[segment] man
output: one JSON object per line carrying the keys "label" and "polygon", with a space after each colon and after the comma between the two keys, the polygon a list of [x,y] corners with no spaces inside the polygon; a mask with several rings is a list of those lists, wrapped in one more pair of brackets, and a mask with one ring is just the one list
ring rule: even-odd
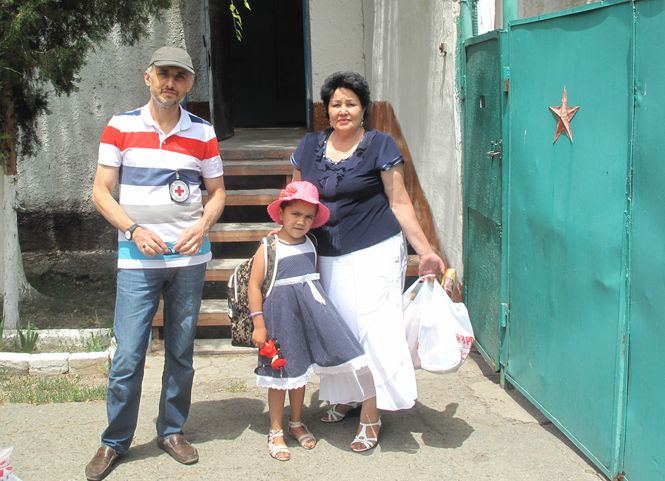
{"label": "man", "polygon": [[[165,358],[159,413],[156,424],[158,446],[180,463],[191,464],[198,461],[198,451],[184,438],[183,429],[190,408],[193,377],[193,347],[207,261],[212,257],[207,233],[222,213],[226,197],[217,140],[211,125],[181,108],[180,103],[194,84],[194,69],[187,51],[173,47],[163,47],[154,52],[143,78],[150,91],[150,102],[139,109],[114,116],[104,130],[100,143],[98,163],[92,191],[92,201],[97,210],[119,231],[117,289],[114,329],[117,345],[109,375],[107,402],[108,426],[101,436],[101,446],[84,470],[88,480],[97,481],[106,477],[118,459],[129,449],[136,428],[145,360],[153,317],[163,296]],[[207,192],[207,202],[203,208],[200,184],[202,179]],[[111,194],[118,181],[120,185],[118,202]]]}

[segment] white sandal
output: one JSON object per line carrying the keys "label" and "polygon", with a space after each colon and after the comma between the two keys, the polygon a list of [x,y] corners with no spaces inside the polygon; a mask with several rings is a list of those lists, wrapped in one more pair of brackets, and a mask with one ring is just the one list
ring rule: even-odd
{"label": "white sandal", "polygon": [[[288,461],[290,458],[290,454],[288,448],[285,444],[283,445],[278,445],[274,443],[274,437],[283,437],[283,429],[275,430],[271,429],[269,432],[267,445],[270,456],[275,459],[281,461]],[[286,453],[286,456],[282,457],[277,456],[281,453]]]}
{"label": "white sandal", "polygon": [[[341,404],[335,404],[326,411],[324,416],[320,420],[325,423],[334,423],[342,421],[347,415],[351,411],[361,405],[360,403],[354,402],[349,403]],[[343,412],[337,410],[338,406],[342,406],[343,405],[349,406],[349,409],[347,411]]]}
{"label": "white sandal", "polygon": [[[374,448],[378,443],[378,432],[376,437],[367,437],[367,427],[376,426],[381,427],[381,420],[380,418],[374,423],[366,423],[360,422],[361,429],[355,437],[351,444],[351,449],[355,452],[364,452]],[[363,445],[363,447],[359,449],[352,446],[356,443],[359,443]]]}
{"label": "white sandal", "polygon": [[[316,446],[317,440],[308,429],[306,425],[300,421],[296,421],[296,422],[289,420],[289,435],[295,439],[296,439],[300,446],[308,450],[312,449]],[[296,429],[301,428],[304,432],[303,434],[297,437],[292,433],[292,429]],[[307,444],[308,441],[312,441],[315,443],[311,446]]]}

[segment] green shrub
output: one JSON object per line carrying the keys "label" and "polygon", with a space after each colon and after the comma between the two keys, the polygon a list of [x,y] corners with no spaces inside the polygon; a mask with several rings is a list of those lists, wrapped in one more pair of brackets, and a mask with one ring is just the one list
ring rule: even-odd
{"label": "green shrub", "polygon": [[111,340],[110,335],[106,334],[98,334],[92,333],[87,341],[85,345],[85,350],[88,352],[102,352],[107,350],[110,344]]}
{"label": "green shrub", "polygon": [[39,336],[38,332],[36,331],[30,323],[28,323],[27,329],[18,331],[20,348],[21,352],[26,353],[30,353],[34,352]]}

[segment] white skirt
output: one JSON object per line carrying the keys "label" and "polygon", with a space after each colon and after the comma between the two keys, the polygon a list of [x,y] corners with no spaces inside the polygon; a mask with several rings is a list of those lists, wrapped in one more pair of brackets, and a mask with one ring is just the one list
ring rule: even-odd
{"label": "white skirt", "polygon": [[329,297],[343,318],[357,337],[365,352],[371,374],[359,373],[352,379],[343,374],[321,375],[320,398],[335,402],[361,401],[376,396],[377,408],[384,410],[406,409],[413,406],[417,397],[415,373],[407,345],[403,323],[402,296],[407,259],[406,243],[401,233],[373,246],[345,255],[336,257],[319,256],[320,280]]}

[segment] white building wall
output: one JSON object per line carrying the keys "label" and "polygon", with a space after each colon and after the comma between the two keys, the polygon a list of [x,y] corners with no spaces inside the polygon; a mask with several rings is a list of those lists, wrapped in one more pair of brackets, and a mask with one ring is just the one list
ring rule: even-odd
{"label": "white building wall", "polygon": [[520,18],[528,17],[546,14],[555,12],[601,1],[602,0],[527,0],[529,1],[522,0],[518,2],[518,13]]}
{"label": "white building wall", "polygon": [[431,207],[442,250],[446,254],[451,265],[461,271],[463,267],[462,237],[463,231],[462,217],[463,213],[460,116],[457,110],[455,49],[456,45],[456,20],[458,3],[450,0],[412,0],[405,2],[390,0],[374,0],[374,32],[371,59],[371,83],[373,99],[388,101],[393,107],[413,158],[418,177]]}
{"label": "white building wall", "polygon": [[20,158],[18,162],[18,202],[21,208],[31,211],[66,211],[70,210],[93,211],[89,198],[96,164],[99,141],[103,128],[113,114],[141,106],[148,102],[148,89],[143,80],[143,75],[153,51],[163,45],[174,45],[186,48],[192,57],[197,71],[195,86],[188,98],[193,101],[207,100],[208,93],[206,57],[202,45],[203,11],[199,2],[174,2],[174,6],[163,14],[163,18],[149,25],[149,35],[131,47],[121,45],[118,35],[114,34],[100,47],[89,54],[86,65],[81,71],[78,91],[68,97],[49,96],[49,108],[52,114],[42,116],[38,125],[38,133],[43,147],[31,158]]}
{"label": "white building wall", "polygon": [[309,0],[310,15],[311,48],[312,70],[312,89],[314,102],[320,101],[320,89],[326,77],[335,71],[350,70],[366,75],[366,69],[364,52],[365,40],[365,2],[360,0]]}

